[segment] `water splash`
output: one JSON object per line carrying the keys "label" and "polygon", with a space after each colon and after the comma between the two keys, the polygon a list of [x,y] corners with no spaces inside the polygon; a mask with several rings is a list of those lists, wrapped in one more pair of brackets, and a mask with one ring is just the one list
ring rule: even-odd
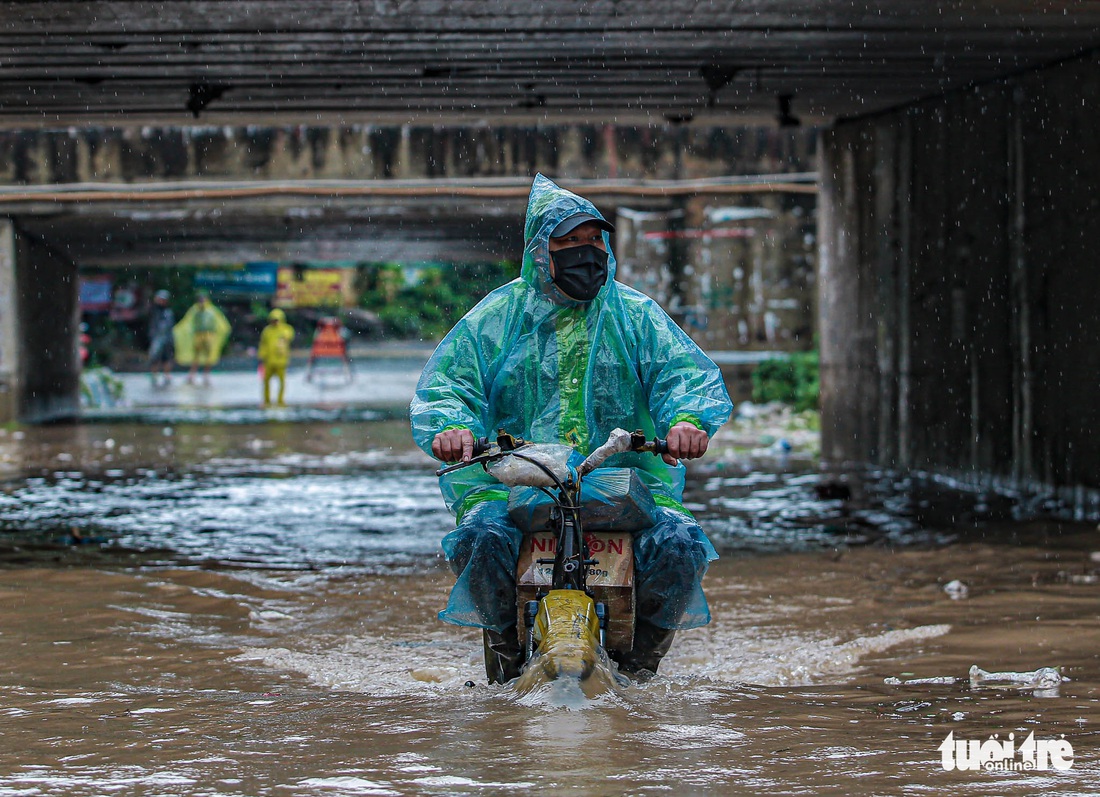
{"label": "water splash", "polygon": [[565,708],[578,708],[581,703],[615,693],[627,687],[630,682],[610,659],[604,649],[596,648],[594,657],[584,661],[584,669],[580,672],[560,672],[559,662],[581,660],[571,651],[561,651],[551,647],[537,652],[527,664],[522,674],[509,685],[523,705],[543,705]]}

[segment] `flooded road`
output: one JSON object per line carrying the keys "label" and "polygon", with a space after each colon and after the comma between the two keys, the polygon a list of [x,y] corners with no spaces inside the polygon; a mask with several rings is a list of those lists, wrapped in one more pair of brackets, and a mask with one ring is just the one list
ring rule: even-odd
{"label": "flooded road", "polygon": [[[122,422],[33,428],[0,436],[0,795],[273,795],[654,794],[1094,794],[1100,767],[1099,538],[1094,524],[1020,517],[988,495],[950,501],[877,475],[822,487],[822,476],[797,458],[756,456],[721,447],[693,470],[688,500],[722,554],[704,581],[715,621],[679,636],[657,679],[577,707],[548,692],[520,698],[506,688],[483,686],[479,633],[436,621],[452,579],[437,547],[452,521],[441,504],[430,461],[411,446],[404,422],[339,419],[253,424],[246,418],[230,425]],[[1066,740],[1075,752],[1070,769],[945,771],[941,746],[951,733],[953,741]],[[971,665],[993,672],[1057,667],[1068,680],[1050,690],[1021,684],[971,684]],[[943,587],[963,581],[968,596],[954,600]]]}

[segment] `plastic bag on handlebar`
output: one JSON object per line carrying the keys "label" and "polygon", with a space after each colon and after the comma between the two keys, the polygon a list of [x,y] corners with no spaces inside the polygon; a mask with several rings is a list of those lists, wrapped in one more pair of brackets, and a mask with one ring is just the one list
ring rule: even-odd
{"label": "plastic bag on handlebar", "polygon": [[[587,531],[602,531],[609,530],[636,532],[653,526],[657,521],[657,508],[650,490],[642,481],[635,470],[630,468],[602,468],[594,471],[585,477],[581,484],[580,501],[582,526]],[[535,532],[547,528],[552,505],[550,498],[544,492],[532,487],[515,487],[509,492],[508,513],[511,520],[524,532]]]}
{"label": "plastic bag on handlebar", "polygon": [[556,484],[543,468],[549,469],[559,481],[564,482],[570,477],[570,468],[575,468],[583,459],[569,446],[558,444],[536,444],[522,448],[522,456],[510,455],[488,465],[487,469],[491,475],[506,485],[511,486],[552,487]]}

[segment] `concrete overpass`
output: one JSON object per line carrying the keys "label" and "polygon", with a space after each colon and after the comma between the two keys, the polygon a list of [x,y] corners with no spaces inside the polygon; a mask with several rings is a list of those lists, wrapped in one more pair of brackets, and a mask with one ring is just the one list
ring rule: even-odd
{"label": "concrete overpass", "polygon": [[19,127],[133,123],[149,125],[303,123],[502,122],[684,121],[775,120],[784,96],[790,115],[821,123],[881,111],[1076,56],[1095,45],[1100,12],[1089,0],[971,0],[852,3],[847,0],[648,0],[553,3],[510,0],[342,0],[304,5],[290,0],[166,0],[151,2],[0,2],[0,123]]}
{"label": "concrete overpass", "polygon": [[[0,2],[0,125],[16,136],[71,137],[34,173],[11,174],[3,212],[18,219],[0,231],[0,287],[9,298],[0,309],[0,361],[16,411],[29,418],[65,411],[73,395],[72,353],[55,345],[11,346],[73,314],[71,246],[64,221],[48,221],[49,208],[92,208],[91,200],[51,197],[44,207],[20,192],[29,184],[78,191],[63,167],[88,128],[133,126],[287,126],[465,126],[484,135],[501,125],[612,124],[679,135],[749,123],[781,127],[820,125],[823,408],[826,457],[949,473],[980,481],[1041,482],[1086,496],[1100,485],[1100,403],[1096,402],[1100,323],[1089,305],[1096,292],[1100,156],[1095,111],[1100,99],[1100,4],[1091,1],[899,0],[888,3],[675,0],[549,4],[506,1],[385,0],[315,4],[213,0],[205,2]],[[186,221],[197,200],[158,203],[157,208],[178,215],[166,233],[173,238],[202,237],[202,214]],[[644,158],[628,187],[660,193],[675,189],[653,184]],[[132,210],[149,200],[124,191],[112,200]],[[221,215],[256,204],[247,200],[214,202]],[[531,161],[513,157],[505,177],[519,175]],[[247,164],[251,146],[239,141],[232,149]],[[92,173],[95,183],[115,183],[119,175]],[[374,179],[384,182],[394,174],[374,164]],[[131,213],[120,229],[141,222]]]}

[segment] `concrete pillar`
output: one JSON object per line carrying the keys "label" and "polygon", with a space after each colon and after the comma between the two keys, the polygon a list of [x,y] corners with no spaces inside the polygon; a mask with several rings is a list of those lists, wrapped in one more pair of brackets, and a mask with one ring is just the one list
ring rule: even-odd
{"label": "concrete pillar", "polygon": [[827,131],[822,137],[818,218],[819,230],[819,320],[822,429],[822,457],[829,464],[877,461],[881,430],[877,344],[881,317],[877,307],[873,263],[866,250],[870,192],[865,181],[870,147],[859,128],[847,127]]}
{"label": "concrete pillar", "polygon": [[[5,317],[14,313],[16,349],[11,361],[4,360],[3,368],[13,368],[14,417],[23,422],[38,423],[79,417],[80,364],[78,350],[79,296],[76,265],[43,243],[13,230],[7,236],[14,244],[6,247],[0,242],[0,252],[10,251],[9,266],[0,266],[0,274],[11,274],[12,290],[3,292],[0,296],[11,297],[0,301]],[[0,330],[6,339],[7,323],[0,319]],[[4,255],[0,253],[0,265],[5,261]]]}
{"label": "concrete pillar", "polygon": [[15,233],[11,219],[0,218],[0,423],[9,423],[17,418],[17,397],[20,391],[19,375],[20,347],[19,325],[15,265]]}

